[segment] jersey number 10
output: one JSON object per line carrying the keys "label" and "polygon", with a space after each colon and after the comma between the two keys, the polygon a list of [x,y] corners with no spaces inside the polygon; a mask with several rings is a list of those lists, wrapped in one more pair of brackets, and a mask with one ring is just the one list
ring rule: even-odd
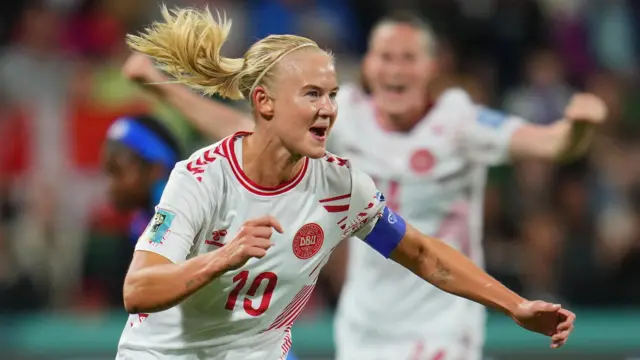
{"label": "jersey number 10", "polygon": [[[247,296],[243,299],[243,307],[246,313],[252,316],[260,316],[269,308],[270,302],[277,283],[277,277],[275,273],[271,272],[265,272],[257,275],[254,279],[246,293]],[[228,310],[233,311],[237,302],[239,294],[246,284],[249,277],[249,271],[244,270],[233,277],[233,282],[237,284],[229,294],[225,307]],[[258,307],[254,307],[253,301],[248,296],[255,297],[258,290],[263,280],[267,281],[266,286]]]}

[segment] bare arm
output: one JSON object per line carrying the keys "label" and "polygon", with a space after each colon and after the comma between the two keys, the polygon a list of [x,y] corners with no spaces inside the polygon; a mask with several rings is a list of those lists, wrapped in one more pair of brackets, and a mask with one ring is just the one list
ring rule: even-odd
{"label": "bare arm", "polygon": [[201,96],[193,92],[186,87],[176,83],[166,83],[169,79],[156,69],[149,58],[140,54],[132,54],[124,65],[122,71],[124,76],[142,85],[145,90],[152,93],[178,110],[202,133],[214,139],[221,139],[239,131],[252,131],[254,124],[250,117],[239,111],[223,104]]}
{"label": "bare arm", "polygon": [[527,158],[535,158],[562,162],[574,159],[583,155],[587,150],[594,132],[595,125],[587,123],[570,121],[570,120],[563,119],[551,125],[547,126],[542,126],[530,124],[524,125],[515,132],[511,141],[509,150],[512,158],[516,159]]}
{"label": "bare arm", "polygon": [[473,301],[498,310],[508,315],[514,314],[519,306],[526,301],[486,273],[463,255],[440,240],[426,236],[407,224],[406,234],[391,255],[391,259],[395,261],[440,289],[449,293],[466,298]]}
{"label": "bare arm", "polygon": [[150,313],[165,310],[178,304],[208,283],[223,274],[225,270],[224,262],[220,258],[216,251],[195,257],[181,264],[175,264],[168,259],[160,255],[145,251],[136,251],[125,279],[123,291],[126,312],[133,313],[145,312]]}
{"label": "bare arm", "polygon": [[218,250],[194,257],[180,264],[176,264],[164,256],[148,251],[136,251],[125,279],[123,292],[125,307],[129,313],[150,312],[156,312],[168,309],[178,304],[210,282],[223,275],[226,271],[236,269],[243,265],[251,258],[261,258],[265,256],[268,249],[273,245],[270,240],[273,229],[283,234],[283,229],[277,220],[270,216],[266,216],[246,221],[238,232],[234,239]]}
{"label": "bare arm", "polygon": [[606,117],[607,110],[602,100],[590,94],[579,94],[574,96],[566,109],[564,118],[549,126],[542,126],[531,124],[523,125],[514,133],[510,143],[509,151],[512,158],[535,158],[559,161],[568,161],[583,155],[589,146],[596,125],[602,123]]}

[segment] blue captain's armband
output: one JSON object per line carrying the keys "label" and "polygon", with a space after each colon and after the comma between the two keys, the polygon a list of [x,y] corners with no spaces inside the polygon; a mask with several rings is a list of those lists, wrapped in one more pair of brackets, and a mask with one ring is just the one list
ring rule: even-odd
{"label": "blue captain's armband", "polygon": [[388,258],[404,236],[406,232],[406,224],[403,218],[396,214],[387,207],[385,206],[382,215],[370,233],[365,237],[364,241],[370,246],[384,256]]}

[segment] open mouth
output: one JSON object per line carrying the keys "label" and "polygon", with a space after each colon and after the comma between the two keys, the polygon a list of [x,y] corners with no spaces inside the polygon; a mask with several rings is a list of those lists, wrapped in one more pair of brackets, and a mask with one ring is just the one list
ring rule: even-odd
{"label": "open mouth", "polygon": [[387,92],[398,95],[401,95],[407,90],[407,86],[403,85],[385,85],[384,88]]}
{"label": "open mouth", "polygon": [[315,138],[319,140],[325,140],[327,135],[328,129],[328,127],[324,126],[314,126],[309,129],[309,131],[312,135]]}

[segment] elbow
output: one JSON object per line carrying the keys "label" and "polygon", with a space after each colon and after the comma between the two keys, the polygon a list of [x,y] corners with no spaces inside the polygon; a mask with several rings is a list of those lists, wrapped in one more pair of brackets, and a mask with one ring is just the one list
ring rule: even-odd
{"label": "elbow", "polygon": [[141,307],[141,300],[140,291],[136,289],[135,284],[131,284],[130,281],[125,280],[125,283],[123,287],[123,301],[125,310],[130,314],[136,314],[145,311]]}
{"label": "elbow", "polygon": [[141,282],[141,279],[136,279],[135,277],[127,276],[124,283],[123,290],[123,301],[125,310],[130,314],[150,313],[159,311],[158,307],[151,303],[149,293]]}

